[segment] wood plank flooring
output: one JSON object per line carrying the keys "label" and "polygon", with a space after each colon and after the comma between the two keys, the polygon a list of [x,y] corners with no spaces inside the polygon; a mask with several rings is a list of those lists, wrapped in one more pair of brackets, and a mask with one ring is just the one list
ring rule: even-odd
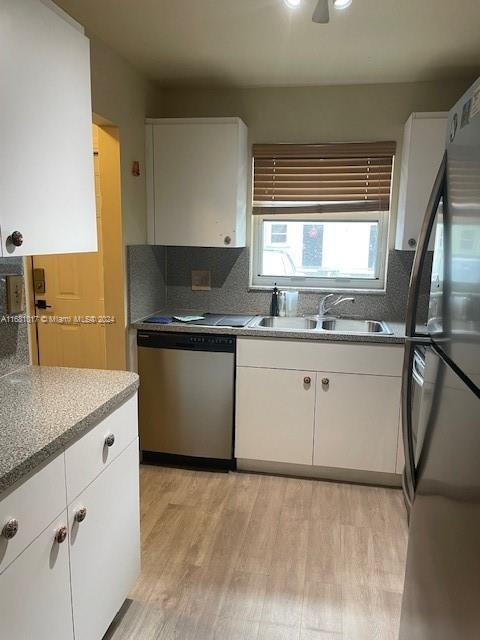
{"label": "wood plank flooring", "polygon": [[142,572],[127,602],[106,635],[106,640],[397,640],[407,538],[406,519],[400,491],[378,488],[248,474],[219,474],[143,466],[141,475]]}

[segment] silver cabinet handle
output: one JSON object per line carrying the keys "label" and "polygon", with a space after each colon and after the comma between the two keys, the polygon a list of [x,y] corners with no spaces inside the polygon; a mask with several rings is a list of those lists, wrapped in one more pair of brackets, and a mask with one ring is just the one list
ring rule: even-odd
{"label": "silver cabinet handle", "polygon": [[111,433],[107,435],[105,439],[105,445],[108,447],[112,447],[115,442],[115,435],[112,433]]}
{"label": "silver cabinet handle", "polygon": [[87,511],[86,507],[82,507],[76,511],[74,517],[74,518],[77,523],[81,523],[82,522],[86,519]]}
{"label": "silver cabinet handle", "polygon": [[2,529],[2,536],[9,540],[15,537],[18,531],[19,527],[18,521],[14,518],[10,518],[5,524]]}
{"label": "silver cabinet handle", "polygon": [[59,544],[61,544],[66,540],[68,532],[66,526],[61,526],[57,531],[55,535],[55,541]]}

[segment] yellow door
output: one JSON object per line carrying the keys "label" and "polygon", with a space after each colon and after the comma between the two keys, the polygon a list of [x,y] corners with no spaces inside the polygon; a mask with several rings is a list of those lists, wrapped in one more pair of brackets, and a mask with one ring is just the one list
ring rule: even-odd
{"label": "yellow door", "polygon": [[106,354],[105,317],[102,227],[102,199],[100,187],[100,174],[98,148],[98,128],[94,125],[93,130],[98,246],[98,252],[73,254],[37,256],[33,257],[33,269],[44,269],[45,291],[41,292],[35,291],[36,314],[40,317],[37,326],[37,334],[39,358],[39,365],[99,368],[106,368],[107,363]]}

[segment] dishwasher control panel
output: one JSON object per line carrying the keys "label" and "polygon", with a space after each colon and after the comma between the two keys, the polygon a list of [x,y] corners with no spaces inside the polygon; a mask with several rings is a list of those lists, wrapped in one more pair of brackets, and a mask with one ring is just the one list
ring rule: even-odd
{"label": "dishwasher control panel", "polygon": [[217,345],[234,345],[234,339],[230,337],[218,336],[201,336],[195,335],[197,336],[191,336],[189,342],[193,344],[204,345],[210,345],[208,344]]}
{"label": "dishwasher control panel", "polygon": [[137,346],[142,347],[172,349],[177,349],[234,353],[236,345],[236,340],[235,336],[207,334],[198,334],[152,331],[146,331],[142,330],[137,332]]}

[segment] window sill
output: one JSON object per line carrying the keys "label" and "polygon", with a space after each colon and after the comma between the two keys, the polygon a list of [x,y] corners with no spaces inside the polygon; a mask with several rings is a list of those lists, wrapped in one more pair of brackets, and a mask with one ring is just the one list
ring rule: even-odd
{"label": "window sill", "polygon": [[[299,293],[314,294],[332,293],[341,294],[354,293],[358,295],[362,294],[371,295],[386,296],[386,288],[379,289],[353,288],[319,288],[295,286],[289,286],[277,285],[280,290],[292,290],[299,291]],[[272,292],[273,286],[256,285],[250,284],[248,288],[248,292]]]}

